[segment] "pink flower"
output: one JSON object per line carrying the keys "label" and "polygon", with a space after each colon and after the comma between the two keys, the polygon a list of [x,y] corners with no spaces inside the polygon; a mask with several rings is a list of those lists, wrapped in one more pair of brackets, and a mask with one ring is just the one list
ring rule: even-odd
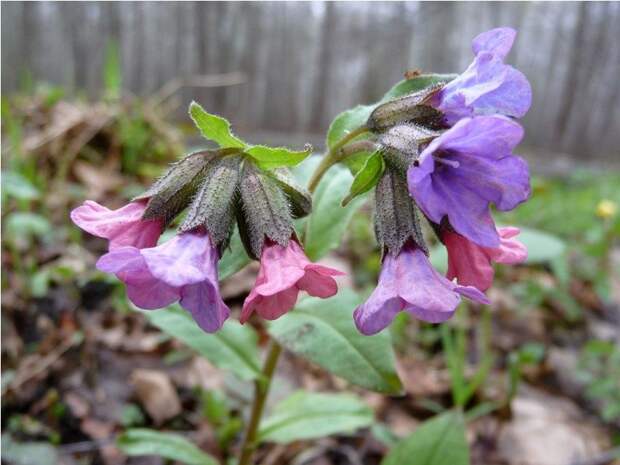
{"label": "pink flower", "polygon": [[372,335],[386,328],[400,311],[405,311],[423,321],[437,323],[445,321],[453,315],[460,301],[462,296],[482,304],[490,303],[485,295],[473,287],[456,284],[439,274],[431,265],[425,253],[409,241],[396,256],[387,253],[384,257],[377,287],[366,301],[354,310],[354,321],[359,331],[366,335]]}
{"label": "pink flower", "polygon": [[448,251],[448,264],[447,279],[457,278],[459,285],[473,286],[484,292],[492,285],[494,274],[492,262],[507,264],[515,264],[522,263],[527,257],[527,249],[522,243],[513,238],[519,234],[520,230],[514,227],[505,227],[497,229],[501,244],[496,248],[482,247],[455,232],[445,230],[442,234],[443,241]]}
{"label": "pink flower", "polygon": [[132,246],[138,249],[155,246],[163,228],[163,220],[158,219],[150,220],[142,220],[142,216],[146,208],[146,201],[132,202],[117,210],[111,210],[93,201],[87,200],[84,204],[74,209],[70,214],[72,221],[79,227],[90,234],[109,240],[109,251],[124,246]]}
{"label": "pink flower", "polygon": [[100,258],[97,263],[97,268],[105,272],[113,273],[126,284],[128,297],[137,306],[144,309],[154,309],[166,307],[176,301],[184,308],[190,312],[199,326],[208,333],[217,331],[228,317],[230,312],[220,296],[217,272],[218,253],[205,230],[195,230],[190,232],[179,234],[157,247],[139,249],[131,246],[115,248]]}
{"label": "pink flower", "polygon": [[293,308],[297,300],[299,291],[303,290],[314,297],[329,298],[337,293],[337,282],[331,277],[345,274],[337,270],[312,263],[305,255],[302,248],[295,239],[291,239],[287,248],[267,240],[262,250],[259,273],[254,286],[244,303],[240,319],[242,323],[248,320],[253,312],[257,311],[260,316],[268,320],[274,320]]}

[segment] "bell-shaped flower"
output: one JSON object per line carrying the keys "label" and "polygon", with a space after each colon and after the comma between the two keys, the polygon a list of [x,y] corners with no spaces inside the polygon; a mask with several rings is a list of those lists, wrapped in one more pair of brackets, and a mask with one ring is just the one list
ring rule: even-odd
{"label": "bell-shaped flower", "polygon": [[300,291],[306,291],[309,295],[322,298],[327,298],[337,294],[337,284],[333,277],[345,274],[335,269],[313,263],[308,259],[300,245],[295,239],[291,238],[286,247],[280,245],[269,240],[265,241],[261,255],[259,272],[254,287],[245,300],[240,319],[242,323],[248,320],[254,311],[267,320],[275,320],[293,308],[296,302]]}
{"label": "bell-shaped flower", "polygon": [[511,153],[522,138],[524,132],[520,125],[506,117],[498,116],[482,116],[473,118],[465,118],[428,144],[419,157],[408,169],[408,185],[410,193],[418,205],[430,220],[439,225],[446,215],[454,230],[480,246],[494,248],[500,246],[500,239],[489,210],[490,203],[494,203],[498,210],[507,211],[526,201],[530,194],[529,171],[525,160]]}
{"label": "bell-shaped flower", "polygon": [[510,28],[496,28],[478,35],[472,42],[472,49],[475,55],[473,63],[468,67],[466,71],[447,84],[433,97],[429,103],[444,114],[444,122],[449,125],[455,124],[459,119],[476,115],[500,114],[512,117],[523,117],[531,105],[532,97],[532,89],[525,75],[511,66],[506,65],[503,61],[511,48],[516,36],[516,31]]}
{"label": "bell-shaped flower", "polygon": [[492,284],[494,273],[492,263],[511,264],[520,264],[527,258],[527,250],[524,244],[515,239],[521,230],[514,227],[502,227],[497,230],[501,241],[499,247],[493,248],[482,247],[474,243],[457,233],[446,229],[441,234],[442,240],[448,251],[448,265],[447,278],[451,280],[455,278],[460,285],[473,286],[482,291],[486,291]]}
{"label": "bell-shaped flower", "polygon": [[100,258],[97,263],[97,268],[105,272],[113,273],[126,284],[128,298],[137,306],[144,309],[156,309],[165,307],[179,300],[180,305],[191,313],[194,319],[203,330],[210,333],[219,330],[231,312],[221,298],[218,284],[217,267],[219,255],[208,234],[202,228],[188,232],[179,234],[159,246],[141,249],[134,247],[124,247],[116,248]]}
{"label": "bell-shaped flower", "polygon": [[146,209],[146,201],[140,201],[132,202],[116,210],[111,210],[93,201],[87,200],[80,206],[71,211],[70,218],[79,227],[90,234],[109,240],[109,251],[124,246],[131,246],[140,249],[155,246],[162,232],[163,226],[163,219],[142,220],[142,217]]}
{"label": "bell-shaped flower", "polygon": [[355,324],[360,332],[366,335],[375,334],[388,326],[399,311],[405,311],[417,318],[426,322],[437,323],[445,321],[453,315],[460,301],[461,295],[480,303],[489,304],[487,297],[474,287],[457,285],[440,274],[432,267],[425,253],[409,241],[396,256],[387,253],[384,258],[378,284],[376,288],[365,303],[356,308],[354,315]]}

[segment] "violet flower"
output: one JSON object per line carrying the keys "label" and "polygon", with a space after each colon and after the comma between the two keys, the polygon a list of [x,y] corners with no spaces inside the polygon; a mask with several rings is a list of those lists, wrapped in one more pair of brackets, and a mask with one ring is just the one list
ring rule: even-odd
{"label": "violet flower", "polygon": [[409,241],[396,257],[387,253],[384,258],[378,284],[376,288],[365,303],[356,308],[354,315],[355,324],[360,332],[366,335],[375,334],[388,326],[399,311],[405,311],[423,321],[437,323],[445,321],[453,315],[462,295],[476,302],[489,304],[487,297],[474,287],[458,285],[442,276],[432,267],[425,253]]}
{"label": "violet flower", "polygon": [[198,325],[205,331],[210,333],[219,330],[231,312],[221,298],[218,284],[217,267],[219,255],[208,234],[202,228],[188,232],[179,234],[159,246],[141,249],[134,247],[124,247],[116,248],[100,258],[97,263],[97,268],[105,272],[113,273],[126,284],[128,298],[137,306],[144,309],[154,309],[166,307],[176,301],[184,308],[190,312]]}
{"label": "violet flower", "polygon": [[447,278],[451,280],[455,278],[460,285],[473,286],[482,291],[486,291],[492,284],[494,273],[492,262],[507,264],[520,264],[527,258],[527,251],[526,246],[514,238],[521,232],[517,227],[502,227],[497,230],[500,237],[500,245],[496,248],[481,247],[455,232],[446,230],[441,233],[442,240],[448,250],[448,265]]}
{"label": "violet flower", "polygon": [[503,211],[511,210],[530,196],[529,172],[527,162],[511,152],[523,137],[523,131],[519,124],[503,116],[483,116],[473,118],[465,118],[428,144],[419,157],[408,169],[408,185],[410,193],[418,205],[430,220],[438,224],[447,216],[454,230],[480,246],[494,248],[500,246],[500,239],[489,211],[490,203],[494,203],[497,209]]}
{"label": "violet flower", "polygon": [[449,125],[455,124],[459,119],[476,115],[499,114],[514,117],[523,117],[531,105],[532,97],[532,89],[525,75],[513,67],[502,63],[512,46],[517,32],[513,29],[504,27],[494,29],[480,34],[472,41],[472,49],[475,55],[474,60],[464,73],[445,85],[432,99],[429,103],[444,114],[444,122]]}
{"label": "violet flower", "polygon": [[146,201],[140,201],[132,202],[116,210],[111,210],[93,201],[87,200],[84,204],[72,210],[70,215],[72,220],[78,227],[91,234],[109,240],[109,251],[124,246],[132,246],[140,249],[156,245],[163,228],[163,220],[158,219],[148,220],[141,220],[146,207]]}
{"label": "violet flower", "polygon": [[245,323],[255,310],[262,318],[273,320],[278,318],[293,308],[296,302],[300,291],[306,291],[309,295],[322,298],[327,298],[337,294],[337,283],[332,277],[345,274],[337,270],[313,263],[307,258],[298,242],[292,237],[286,248],[267,239],[261,254],[260,267],[254,287],[245,300],[240,319],[241,323]]}

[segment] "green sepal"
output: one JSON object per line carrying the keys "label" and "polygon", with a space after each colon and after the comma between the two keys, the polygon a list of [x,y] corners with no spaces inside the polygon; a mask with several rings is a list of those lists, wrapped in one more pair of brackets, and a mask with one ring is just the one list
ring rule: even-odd
{"label": "green sepal", "polygon": [[353,181],[348,195],[342,200],[341,205],[344,207],[354,198],[372,189],[378,182],[385,168],[385,164],[382,155],[380,151],[376,151],[368,158],[367,158],[363,166],[356,174]]}
{"label": "green sepal", "polygon": [[403,96],[389,101],[378,106],[373,110],[365,125],[372,131],[377,133],[382,132],[397,124],[407,122],[418,124],[433,129],[441,129],[441,124],[442,114],[438,110],[427,104],[428,100],[444,86],[440,83],[428,87],[412,94]]}
{"label": "green sepal", "polygon": [[148,199],[147,207],[143,215],[144,220],[163,218],[166,224],[173,220],[190,202],[198,188],[205,168],[218,154],[218,150],[209,150],[192,153],[181,160],[172,164],[165,174],[160,178],[146,191],[132,200],[135,201]]}
{"label": "green sepal", "polygon": [[235,217],[234,208],[235,200],[238,193],[238,187],[242,157],[238,155],[233,155],[214,160],[206,167],[204,178],[201,185],[188,210],[185,220],[179,230],[185,232],[201,226],[205,227],[209,234],[211,239],[220,251],[227,247],[234,224]]}
{"label": "green sepal", "polygon": [[285,194],[290,202],[291,210],[291,214],[295,219],[307,216],[312,210],[312,196],[306,189],[299,184],[294,176],[288,168],[278,168],[265,173],[275,181]]}
{"label": "green sepal", "polygon": [[404,174],[412,162],[418,158],[421,145],[429,142],[441,133],[413,124],[409,124],[405,123],[394,126],[379,136],[378,142],[383,152],[385,160],[391,167]]}
{"label": "green sepal", "polygon": [[395,256],[399,253],[407,241],[411,240],[428,255],[428,251],[424,240],[415,203],[409,194],[405,177],[396,170],[387,166],[375,190],[375,200],[376,204],[375,215],[375,232],[377,240],[382,250],[382,254],[389,253]]}
{"label": "green sepal", "polygon": [[[420,91],[428,87],[446,83],[458,76],[454,74],[424,74],[413,78],[401,81],[395,85],[385,94],[381,100],[373,104],[367,105],[359,105],[353,108],[340,113],[332,122],[328,131],[326,143],[329,149],[343,137],[354,130],[366,124],[370,116],[375,108],[384,103],[399,97],[416,92]],[[344,162],[348,167],[354,173],[362,167],[366,158],[373,154],[370,152],[355,155],[344,160]],[[371,133],[357,137],[355,140],[359,140],[371,137]]]}
{"label": "green sepal", "polygon": [[248,255],[255,259],[259,259],[265,240],[269,239],[283,247],[287,246],[291,236],[295,233],[290,210],[290,206],[286,196],[274,179],[261,170],[248,160],[245,160],[240,183],[240,207],[236,210],[240,234]]}

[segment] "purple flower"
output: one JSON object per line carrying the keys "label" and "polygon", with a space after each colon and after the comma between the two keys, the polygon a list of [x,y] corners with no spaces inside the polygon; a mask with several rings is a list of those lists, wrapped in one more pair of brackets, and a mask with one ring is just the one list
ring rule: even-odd
{"label": "purple flower", "polygon": [[523,131],[519,124],[503,116],[483,116],[473,118],[464,118],[430,143],[422,152],[418,160],[408,170],[408,183],[410,194],[429,219],[438,224],[447,216],[454,230],[480,246],[495,248],[500,246],[500,240],[488,207],[492,201],[498,210],[505,211],[511,210],[530,196],[528,164],[521,158],[511,153],[522,137]]}
{"label": "purple flower", "polygon": [[523,117],[531,105],[532,95],[531,87],[524,74],[512,67],[502,62],[510,50],[516,36],[516,31],[510,28],[496,28],[478,35],[472,42],[472,49],[475,55],[473,63],[468,67],[466,71],[444,86],[433,98],[430,103],[444,114],[444,121],[449,125],[455,124],[459,119],[476,115],[499,114],[514,117]]}
{"label": "purple flower", "polygon": [[409,241],[396,257],[387,253],[383,262],[378,285],[366,302],[357,308],[354,313],[355,323],[360,332],[366,335],[375,334],[389,325],[397,313],[403,310],[424,321],[435,323],[443,322],[451,317],[459,303],[461,295],[480,303],[488,304],[489,302],[485,295],[472,286],[460,286],[450,281],[434,270],[424,252]]}
{"label": "purple flower", "polygon": [[95,236],[109,239],[109,250],[124,246],[132,246],[138,248],[152,247],[156,244],[163,228],[163,219],[143,220],[142,217],[146,209],[146,201],[138,201],[130,203],[117,210],[111,210],[88,199],[84,204],[72,210],[70,215],[72,220],[77,226]]}
{"label": "purple flower", "polygon": [[217,272],[218,253],[209,236],[204,230],[196,230],[179,234],[161,245],[150,248],[122,247],[114,249],[100,258],[97,263],[97,268],[105,272],[113,273],[126,284],[128,297],[137,306],[144,309],[155,309],[165,307],[178,300],[181,306],[190,312],[199,326],[207,332],[216,332],[229,316],[230,311],[221,298],[219,290]]}

